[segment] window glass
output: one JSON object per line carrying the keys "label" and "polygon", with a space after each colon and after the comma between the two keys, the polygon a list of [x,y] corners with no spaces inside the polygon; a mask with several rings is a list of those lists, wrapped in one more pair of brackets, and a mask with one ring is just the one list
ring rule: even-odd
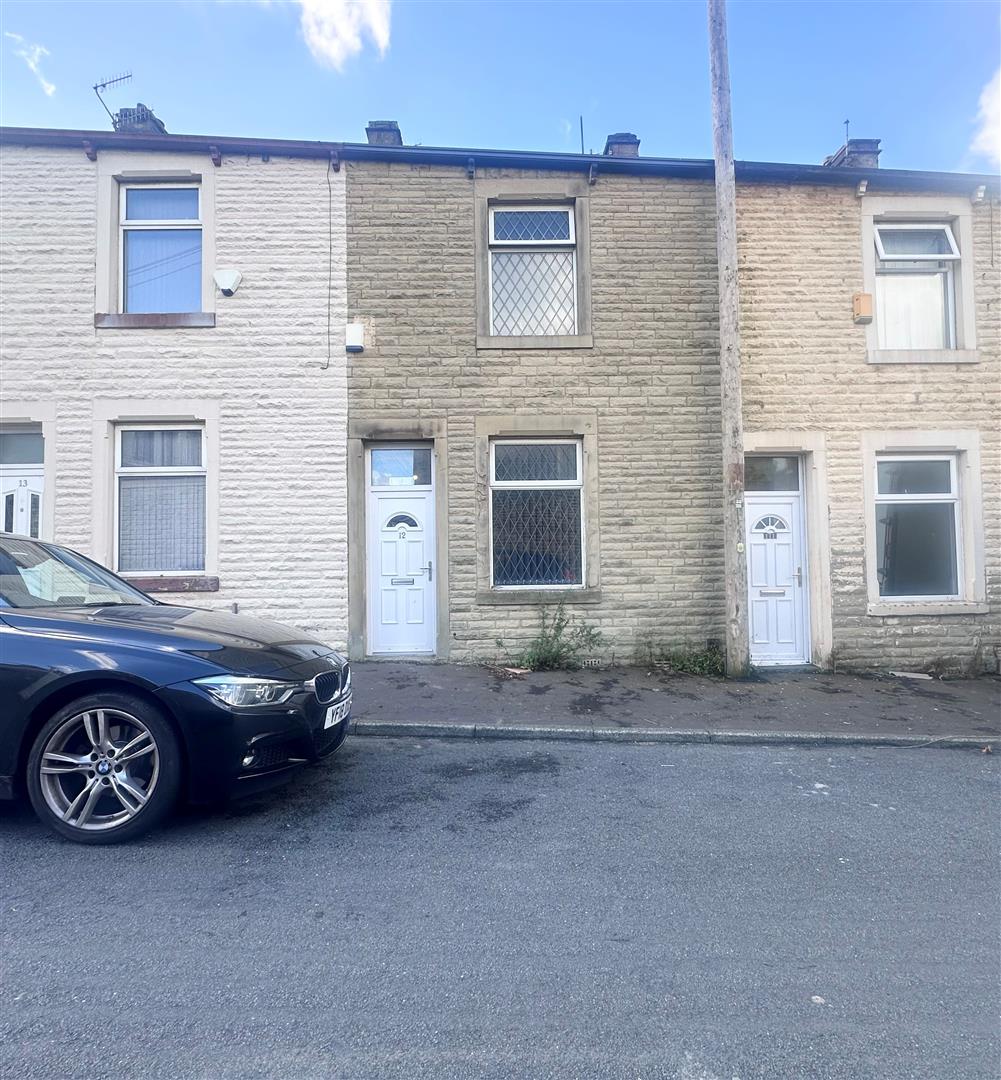
{"label": "window glass", "polygon": [[534,443],[526,444],[506,442],[497,442],[494,446],[494,479],[499,482],[526,481],[573,481],[577,479],[577,444],[563,443],[550,444]]}
{"label": "window glass", "polygon": [[125,287],[125,311],[131,313],[179,313],[201,311],[202,234],[200,229],[159,230],[125,230],[123,234]]}
{"label": "window glass", "polygon": [[0,434],[0,464],[8,465],[21,464],[42,464],[44,460],[44,443],[42,433],[22,433],[8,432]]}
{"label": "window glass", "polygon": [[427,486],[431,484],[431,448],[380,448],[371,450],[371,484],[377,487],[386,487]]}
{"label": "window glass", "polygon": [[954,503],[883,503],[876,506],[876,541],[877,575],[880,596],[955,596],[958,591],[957,552]]}
{"label": "window glass", "polygon": [[548,210],[494,210],[493,215],[493,233],[495,241],[522,242],[571,242],[569,209]]}
{"label": "window glass", "polygon": [[880,226],[879,233],[885,255],[889,258],[900,256],[904,257],[918,255],[929,256],[952,255],[952,249],[945,231],[941,228],[896,230]]}
{"label": "window glass", "polygon": [[141,572],[200,571],[205,569],[205,476],[119,476],[119,550],[118,567],[121,572]]}
{"label": "window glass", "polygon": [[[945,271],[925,272],[911,272],[879,273],[876,278],[876,300],[877,334],[880,347],[887,349],[944,349],[950,347],[950,335],[948,295],[951,280]],[[927,269],[928,263],[920,264]]]}
{"label": "window glass", "polygon": [[913,494],[951,494],[952,487],[950,461],[945,460],[904,460],[884,459],[877,462],[877,490],[880,495]]}
{"label": "window glass", "polygon": [[566,586],[582,584],[581,515],[581,493],[579,488],[563,489],[494,489],[492,494],[493,564],[493,585],[498,586]]}
{"label": "window glass", "polygon": [[0,541],[0,606],[20,608],[76,605],[101,606],[112,604],[148,605],[153,602],[99,566],[60,548],[50,550],[26,541]]}
{"label": "window glass", "polygon": [[172,429],[130,430],[121,431],[121,464],[122,468],[202,467],[202,430],[190,429]]}
{"label": "window glass", "polygon": [[573,252],[505,251],[491,252],[492,334],[503,336],[571,335],[575,333],[575,273]]}
{"label": "window glass", "polygon": [[745,458],[745,491],[792,491],[799,490],[799,459],[795,456],[750,456]]}
{"label": "window glass", "polygon": [[154,220],[158,221],[181,220],[199,220],[198,189],[194,187],[178,189],[153,187],[139,189],[131,188],[126,190],[126,219],[131,221]]}

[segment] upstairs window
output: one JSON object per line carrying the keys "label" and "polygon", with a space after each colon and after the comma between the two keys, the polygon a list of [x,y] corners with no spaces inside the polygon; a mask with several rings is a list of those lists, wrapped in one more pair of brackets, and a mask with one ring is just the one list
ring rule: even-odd
{"label": "upstairs window", "polygon": [[116,481],[116,569],[121,573],[143,574],[180,573],[205,570],[206,540],[206,476],[203,427],[190,425],[163,427],[120,426],[117,430]]}
{"label": "upstairs window", "polygon": [[122,184],[120,190],[120,257],[121,309],[122,313],[185,313],[200,312],[202,307],[202,226],[200,214],[200,191],[198,186],[169,187],[158,185],[129,186]]}
{"label": "upstairs window", "polygon": [[876,251],[876,322],[879,348],[889,350],[936,350],[955,349],[957,344],[955,271],[960,261],[960,253],[950,223],[875,223],[874,236]]}
{"label": "upstairs window", "polygon": [[957,460],[955,455],[877,456],[876,463],[876,573],[880,597],[900,600],[959,599],[961,582],[959,497],[957,483]]}
{"label": "upstairs window", "polygon": [[491,442],[490,508],[492,561],[492,586],[501,588],[579,587],[583,585],[582,446],[580,439],[507,439]]}
{"label": "upstairs window", "polygon": [[573,206],[495,206],[489,210],[490,333],[495,336],[569,336],[577,333],[577,288],[576,245]]}

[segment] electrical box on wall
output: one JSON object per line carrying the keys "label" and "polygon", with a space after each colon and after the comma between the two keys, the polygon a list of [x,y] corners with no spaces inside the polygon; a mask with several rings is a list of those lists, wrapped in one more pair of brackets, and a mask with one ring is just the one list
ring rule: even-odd
{"label": "electrical box on wall", "polygon": [[350,323],[346,325],[345,346],[347,352],[362,352],[364,349],[364,325],[361,323]]}
{"label": "electrical box on wall", "polygon": [[853,319],[856,324],[868,324],[872,322],[873,318],[873,311],[872,294],[866,293],[857,293],[853,295]]}

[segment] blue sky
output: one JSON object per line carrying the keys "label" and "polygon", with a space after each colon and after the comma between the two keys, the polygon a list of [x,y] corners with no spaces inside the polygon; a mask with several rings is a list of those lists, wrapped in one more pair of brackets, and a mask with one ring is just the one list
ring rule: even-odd
{"label": "blue sky", "polygon": [[[424,2],[420,0],[145,0],[141,2],[5,0],[2,11],[0,120],[7,125],[84,128],[110,126],[90,87],[101,77],[131,69],[133,82],[107,92],[111,109],[140,100],[153,107],[172,132],[362,141],[368,118],[398,118],[407,143],[579,151],[578,115],[584,115],[586,148],[601,152],[607,132],[630,129],[642,138],[641,154],[711,157],[706,19],[704,2]],[[853,135],[883,139],[883,167],[996,171],[1001,21],[997,2],[896,2],[760,2],[730,0],[729,27],[736,155],[745,159],[817,162],[840,145],[848,117]]]}

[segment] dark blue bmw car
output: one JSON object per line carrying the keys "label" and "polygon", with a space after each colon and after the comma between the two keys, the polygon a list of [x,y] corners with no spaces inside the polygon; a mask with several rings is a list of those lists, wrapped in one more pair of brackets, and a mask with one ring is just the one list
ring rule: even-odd
{"label": "dark blue bmw car", "polygon": [[345,738],[351,706],[351,679],[348,661],[324,643],[287,627],[242,616],[159,603],[85,557],[59,546],[0,532],[0,798],[13,798],[25,790],[40,819],[65,838],[84,843],[108,843],[133,838],[160,822],[180,798],[206,803],[265,786],[337,750]]}

